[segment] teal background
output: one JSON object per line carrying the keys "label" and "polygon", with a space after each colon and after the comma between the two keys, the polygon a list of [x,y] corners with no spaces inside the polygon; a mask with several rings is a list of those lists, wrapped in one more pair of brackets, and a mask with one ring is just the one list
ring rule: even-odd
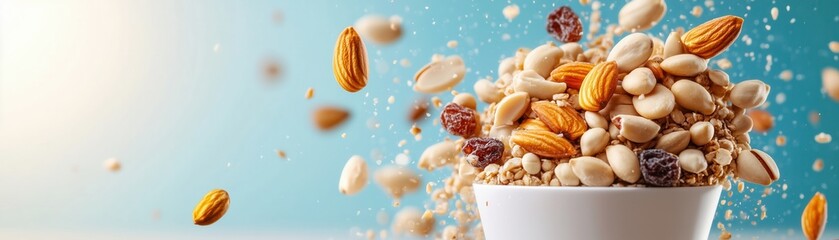
{"label": "teal background", "polygon": [[[576,1],[516,2],[522,13],[510,23],[500,13],[508,1],[232,1],[210,0],[143,1],[90,1],[0,1],[0,237],[11,239],[51,238],[51,233],[78,239],[136,236],[189,238],[281,236],[350,239],[355,231],[389,229],[389,225],[376,222],[378,212],[394,213],[390,198],[372,182],[358,195],[347,197],[336,191],[342,166],[351,155],[363,155],[374,171],[377,159],[389,165],[397,154],[408,150],[412,167],[425,147],[449,136],[430,121],[439,115],[436,108],[422,125],[422,141],[413,141],[406,118],[408,106],[421,97],[406,84],[434,53],[462,55],[467,67],[467,77],[455,90],[472,92],[472,84],[482,76],[496,76],[497,62],[523,46],[534,47],[552,39],[544,32],[545,15],[560,5],[569,5],[584,18],[586,29],[591,8]],[[773,184],[774,194],[761,198],[762,186],[747,184],[747,191],[723,199],[740,203],[734,207],[719,207],[717,216],[737,237],[800,238],[800,212],[816,191],[824,193],[830,203],[839,197],[836,185],[839,141],[818,145],[812,138],[821,131],[839,137],[839,104],[821,92],[821,70],[828,65],[839,69],[839,56],[827,49],[828,41],[839,41],[839,1],[716,1],[714,12],[704,7],[704,1],[669,1],[664,20],[649,31],[663,39],[673,26],[690,27],[721,15],[732,14],[746,18],[740,40],[716,59],[727,58],[735,65],[727,71],[734,82],[760,78],[772,86],[767,108],[776,118],[776,126],[766,134],[752,133],[752,146],[770,152],[781,169],[782,179]],[[403,38],[391,46],[367,44],[370,69],[369,85],[357,94],[346,93],[335,83],[330,66],[336,35],[364,14],[399,15],[403,20]],[[206,192],[216,187],[230,191],[232,205],[222,220],[209,227],[195,227],[190,220],[193,207]],[[352,111],[352,118],[337,130],[321,134],[309,123],[312,108],[326,104],[345,106]],[[261,68],[267,58],[282,63],[283,75],[275,84],[264,81]],[[617,12],[625,1],[603,3],[604,26],[617,21]],[[124,168],[118,173],[105,172],[101,162],[110,157],[120,158]],[[828,236],[839,237],[839,211],[829,211]],[[401,204],[421,207],[428,196],[421,190],[406,197]],[[750,220],[723,221],[722,215],[725,209],[748,213]],[[423,173],[423,181],[438,181],[449,173]],[[795,79],[786,83],[777,76],[787,68],[795,74]],[[757,199],[767,206],[767,218],[759,221]],[[824,171],[814,172],[811,166],[816,157],[824,160]],[[821,112],[821,123],[811,124],[807,118],[811,111]],[[778,147],[773,142],[780,133],[788,138],[787,146]],[[701,18],[689,14],[696,4],[705,8]],[[773,21],[768,13],[773,5],[781,9],[778,19]],[[309,86],[316,90],[312,101],[302,97]],[[275,149],[286,150],[289,160],[276,158]],[[445,47],[449,39],[460,42],[455,50]],[[765,70],[767,54],[773,57],[771,69]],[[278,10],[284,17],[279,23],[272,18]],[[437,95],[445,102],[451,100],[450,93]],[[786,95],[785,103],[775,102],[778,94]],[[408,59],[412,65],[402,68],[399,60]],[[750,46],[741,41],[746,35],[753,40]],[[107,42],[103,46],[84,44],[93,41]],[[387,99],[392,94],[397,102],[388,105]],[[396,145],[403,139],[408,140],[404,148]],[[368,127],[378,121],[380,128]]]}

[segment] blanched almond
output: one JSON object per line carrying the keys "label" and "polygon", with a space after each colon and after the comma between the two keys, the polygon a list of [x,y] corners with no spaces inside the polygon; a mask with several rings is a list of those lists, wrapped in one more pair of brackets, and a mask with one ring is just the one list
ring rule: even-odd
{"label": "blanched almond", "polygon": [[658,141],[655,148],[664,150],[664,151],[675,154],[678,154],[687,147],[691,140],[691,136],[689,131],[683,130],[679,130],[663,135]]}
{"label": "blanched almond", "polygon": [[698,146],[702,146],[708,143],[713,137],[715,131],[713,125],[709,122],[705,121],[701,121],[693,124],[690,128],[691,140],[694,144]]}
{"label": "blanched almond", "polygon": [[689,76],[687,77],[695,76],[703,72],[707,69],[707,60],[692,54],[681,54],[670,57],[663,60],[660,65],[663,70],[668,73],[679,76]]}
{"label": "blanched almond", "polygon": [[638,157],[631,149],[624,145],[611,145],[605,149],[608,162],[614,173],[619,178],[630,183],[634,183],[641,178],[640,163]]}
{"label": "blanched almond", "polygon": [[596,112],[587,111],[584,115],[585,120],[589,127],[590,128],[597,128],[608,129],[609,123],[603,116]]}
{"label": "blanched almond", "polygon": [[419,160],[418,165],[419,168],[429,170],[427,171],[432,171],[437,168],[456,163],[457,157],[461,150],[457,148],[457,144],[451,140],[444,140],[444,141],[434,144],[426,148],[422,154]]}
{"label": "blanched almond", "polygon": [[691,80],[682,79],[676,82],[670,88],[674,95],[676,103],[685,108],[705,115],[709,115],[713,113],[715,109],[714,100],[708,91],[701,85]]}
{"label": "blanched almond", "polygon": [[657,23],[663,17],[667,10],[665,2],[662,0],[632,0],[620,9],[618,18],[620,26],[629,31],[643,31],[648,29]]}
{"label": "blanched almond", "polygon": [[580,180],[575,174],[570,164],[566,162],[567,163],[561,163],[555,168],[554,172],[562,186],[576,186],[580,185]]}
{"label": "blanched almond", "polygon": [[642,33],[633,33],[620,40],[611,50],[607,58],[607,61],[615,61],[620,72],[628,72],[644,64],[652,54],[653,48],[653,42],[650,37]]}
{"label": "blanched almond", "polygon": [[678,159],[680,167],[684,170],[693,173],[699,173],[707,169],[708,165],[705,158],[703,153],[701,150],[693,149],[685,149],[678,155],[679,157]]}
{"label": "blanched almond", "polygon": [[593,128],[588,130],[581,136],[580,141],[581,151],[584,156],[593,156],[603,151],[609,143],[610,138],[608,134],[605,129],[599,128]]}
{"label": "blanched almond", "polygon": [[668,116],[673,110],[676,104],[676,100],[673,94],[664,86],[660,84],[657,84],[652,91],[647,94],[640,96],[633,96],[632,101],[635,111],[642,116],[649,119],[657,119]]}
{"label": "blanched almond", "polygon": [[663,57],[666,58],[685,53],[684,52],[683,47],[681,40],[681,32],[677,31],[672,31],[668,36],[665,43],[664,48],[664,52]]}
{"label": "blanched almond", "polygon": [[346,195],[353,195],[357,193],[362,190],[367,183],[367,178],[368,174],[367,169],[367,165],[364,159],[360,156],[354,155],[347,161],[342,171],[339,182],[339,192]]}
{"label": "blanched almond", "polygon": [[539,74],[543,79],[550,76],[550,72],[558,66],[564,53],[561,49],[555,46],[551,41],[536,48],[529,52],[524,60],[523,66],[523,70],[532,70]]}
{"label": "blanched almond", "polygon": [[745,109],[753,108],[761,105],[765,102],[770,90],[770,86],[759,80],[748,80],[736,84],[732,89],[729,96],[731,102],[736,106]]}
{"label": "blanched almond", "polygon": [[466,68],[463,61],[460,56],[454,55],[455,56],[450,56],[440,61],[433,61],[422,68],[415,74],[414,78],[416,82],[414,84],[414,90],[421,93],[431,94],[446,91],[459,84],[465,75]]}
{"label": "blanched almond", "polygon": [[660,129],[659,125],[652,121],[643,117],[627,115],[618,115],[612,119],[613,124],[620,130],[620,135],[631,141],[639,143],[645,143],[656,137]]}
{"label": "blanched almond", "polygon": [[636,68],[624,77],[621,83],[622,88],[627,92],[634,95],[641,95],[646,94],[653,90],[656,85],[656,79],[651,70],[645,67]]}
{"label": "blanched almond", "polygon": [[615,176],[610,166],[602,160],[594,157],[585,157],[572,158],[569,163],[573,172],[585,186],[610,186],[614,181]]}

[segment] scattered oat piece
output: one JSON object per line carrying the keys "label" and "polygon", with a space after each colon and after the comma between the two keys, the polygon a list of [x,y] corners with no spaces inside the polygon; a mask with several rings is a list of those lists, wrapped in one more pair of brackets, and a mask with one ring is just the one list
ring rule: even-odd
{"label": "scattered oat piece", "polygon": [[822,159],[819,158],[814,161],[812,167],[813,171],[817,172],[821,172],[822,171],[824,167],[824,163]]}
{"label": "scattered oat piece", "polygon": [[774,117],[768,112],[764,110],[758,109],[754,109],[748,112],[749,117],[752,119],[753,125],[753,130],[760,132],[766,132],[771,129],[774,125]]}
{"label": "scattered oat piece", "polygon": [[347,135],[346,133],[342,133],[341,136],[341,138],[346,139]]}
{"label": "scattered oat piece", "polygon": [[697,5],[696,7],[695,5],[691,12],[691,14],[695,17],[699,17],[701,16],[703,12],[703,8],[702,7]]}
{"label": "scattered oat piece", "polygon": [[822,72],[822,87],[825,92],[835,101],[839,101],[839,70],[832,67],[825,67]]}
{"label": "scattered oat piece", "polygon": [[366,236],[368,240],[374,240],[376,236],[376,234],[373,229],[368,229],[366,233]]}
{"label": "scattered oat piece", "polygon": [[589,2],[589,0],[579,0],[580,4],[583,5],[587,5]]}
{"label": "scattered oat piece", "polygon": [[731,220],[733,217],[733,211],[730,209],[729,209],[725,211],[725,215],[724,216],[725,220]]}
{"label": "scattered oat piece", "polygon": [[405,58],[404,58],[400,60],[400,65],[403,67],[410,67],[411,65],[410,60],[409,60]]}
{"label": "scattered oat piece", "polygon": [[737,189],[739,193],[742,193],[744,190],[745,186],[743,181],[742,181],[738,182],[738,184]]}
{"label": "scattered oat piece", "polygon": [[785,146],[787,142],[787,138],[783,135],[778,135],[775,140],[777,146]]}
{"label": "scattered oat piece", "polygon": [[410,133],[415,136],[421,133],[422,132],[421,128],[420,128],[415,124],[411,126]]}
{"label": "scattered oat piece", "polygon": [[447,42],[447,47],[450,48],[456,48],[458,45],[458,41],[454,40],[451,40]]}
{"label": "scattered oat piece", "polygon": [[285,151],[277,149],[275,151],[278,157],[285,160],[287,159],[287,155]]}
{"label": "scattered oat piece", "polygon": [[394,102],[396,101],[395,97],[391,95],[391,96],[388,97],[387,102],[390,104],[396,103]]}
{"label": "scattered oat piece", "polygon": [[314,93],[314,89],[311,87],[309,88],[308,88],[305,94],[305,98],[307,99],[311,99],[313,97]]}
{"label": "scattered oat piece", "polygon": [[404,140],[400,140],[398,144],[398,147],[402,147],[407,144],[407,141],[403,139]]}
{"label": "scattered oat piece", "polygon": [[278,80],[279,78],[282,74],[282,69],[281,65],[277,60],[273,59],[265,59],[262,68],[263,75],[266,80],[272,82]]}
{"label": "scattered oat piece", "polygon": [[442,106],[442,102],[440,98],[436,96],[432,97],[431,100],[432,102],[435,107],[436,108],[440,108]]}
{"label": "scattered oat piece", "polygon": [[104,168],[111,172],[116,172],[120,171],[121,167],[121,164],[119,160],[115,158],[109,158],[103,162],[103,166],[106,167]]}
{"label": "scattered oat piece", "polygon": [[519,7],[515,4],[513,4],[505,7],[502,11],[502,13],[504,16],[508,21],[512,21],[514,19],[519,15],[520,11]]}
{"label": "scattered oat piece", "polygon": [[716,61],[717,66],[723,70],[726,70],[732,67],[732,65],[731,61],[726,58],[723,58]]}
{"label": "scattered oat piece", "polygon": [[815,136],[815,140],[817,143],[824,144],[830,143],[832,140],[832,136],[829,134],[822,132]]}
{"label": "scattered oat piece", "polygon": [[779,11],[777,7],[773,7],[770,11],[770,14],[772,18],[772,20],[777,20],[779,13]]}
{"label": "scattered oat piece", "polygon": [[793,77],[793,74],[791,70],[784,70],[779,74],[779,78],[782,80],[787,81],[791,81]]}
{"label": "scattered oat piece", "polygon": [[828,46],[831,51],[831,52],[835,53],[839,53],[839,41],[831,41]]}

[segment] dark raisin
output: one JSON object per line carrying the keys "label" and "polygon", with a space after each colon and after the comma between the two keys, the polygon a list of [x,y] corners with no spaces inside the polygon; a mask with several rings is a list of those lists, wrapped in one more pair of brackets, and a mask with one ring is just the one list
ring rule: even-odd
{"label": "dark raisin", "polygon": [[641,152],[639,156],[640,159],[641,171],[645,181],[649,184],[657,186],[666,187],[675,186],[678,182],[680,177],[681,169],[678,163],[678,157],[661,149],[648,149]]}
{"label": "dark raisin", "polygon": [[468,161],[473,167],[482,168],[492,163],[498,162],[502,157],[504,150],[504,144],[499,140],[493,138],[483,137],[476,138],[473,138],[466,140],[462,148],[463,153],[465,154]]}
{"label": "dark raisin", "polygon": [[451,134],[464,137],[468,137],[474,135],[478,123],[477,118],[477,113],[472,109],[461,106],[455,103],[448,103],[443,109],[441,116],[441,122],[443,127]]}
{"label": "dark raisin", "polygon": [[569,6],[562,6],[550,13],[547,17],[547,32],[553,36],[558,40],[564,42],[576,42],[581,39],[583,30],[581,21],[577,15]]}

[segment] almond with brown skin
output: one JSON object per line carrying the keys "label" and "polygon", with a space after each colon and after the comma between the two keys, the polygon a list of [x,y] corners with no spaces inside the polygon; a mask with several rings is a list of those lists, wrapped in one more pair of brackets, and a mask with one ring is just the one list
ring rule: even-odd
{"label": "almond with brown skin", "polygon": [[584,62],[572,62],[570,63],[564,64],[558,67],[551,72],[549,80],[557,82],[562,82],[566,83],[569,88],[576,89],[580,89],[582,83],[584,79],[594,66],[595,65],[590,63]]}
{"label": "almond with brown skin", "polygon": [[313,112],[312,117],[314,123],[317,128],[323,131],[330,130],[338,126],[342,123],[349,118],[349,112],[343,108],[332,106],[323,106],[318,108]]}
{"label": "almond with brown skin", "polygon": [[513,133],[511,141],[523,148],[525,150],[543,157],[549,157],[560,158],[573,156],[577,154],[575,147],[569,141],[550,131],[530,130],[520,130]]}
{"label": "almond with brown skin", "polygon": [[546,124],[538,119],[526,119],[520,123],[519,128],[525,130],[536,130],[551,131]]}
{"label": "almond with brown skin", "polygon": [[366,86],[368,77],[367,75],[368,69],[366,51],[364,44],[358,34],[353,27],[346,27],[339,36],[335,47],[333,59],[333,72],[336,80],[343,89],[349,92],[357,92]]}
{"label": "almond with brown skin", "polygon": [[802,213],[802,217],[801,221],[803,233],[807,239],[814,240],[819,239],[823,232],[827,221],[828,211],[827,201],[824,195],[819,192],[817,192],[809,202]]}
{"label": "almond with brown skin", "polygon": [[604,108],[607,104],[615,91],[618,81],[617,77],[618,75],[617,65],[615,61],[597,63],[586,76],[580,88],[579,97],[579,103],[582,109],[589,111],[598,111]]}
{"label": "almond with brown skin", "polygon": [[224,190],[220,189],[214,189],[207,193],[195,207],[193,213],[194,224],[204,226],[212,224],[220,219],[227,211],[230,201],[228,193]]}
{"label": "almond with brown skin", "polygon": [[531,103],[531,108],[542,122],[555,133],[561,133],[568,137],[569,139],[574,140],[578,139],[588,128],[584,119],[570,106],[561,107],[551,102],[543,101]]}
{"label": "almond with brown skin", "polygon": [[738,37],[744,20],[736,16],[728,15],[711,20],[693,28],[685,33],[682,37],[682,41],[684,46],[684,50],[700,57],[707,59],[711,58],[726,50]]}

